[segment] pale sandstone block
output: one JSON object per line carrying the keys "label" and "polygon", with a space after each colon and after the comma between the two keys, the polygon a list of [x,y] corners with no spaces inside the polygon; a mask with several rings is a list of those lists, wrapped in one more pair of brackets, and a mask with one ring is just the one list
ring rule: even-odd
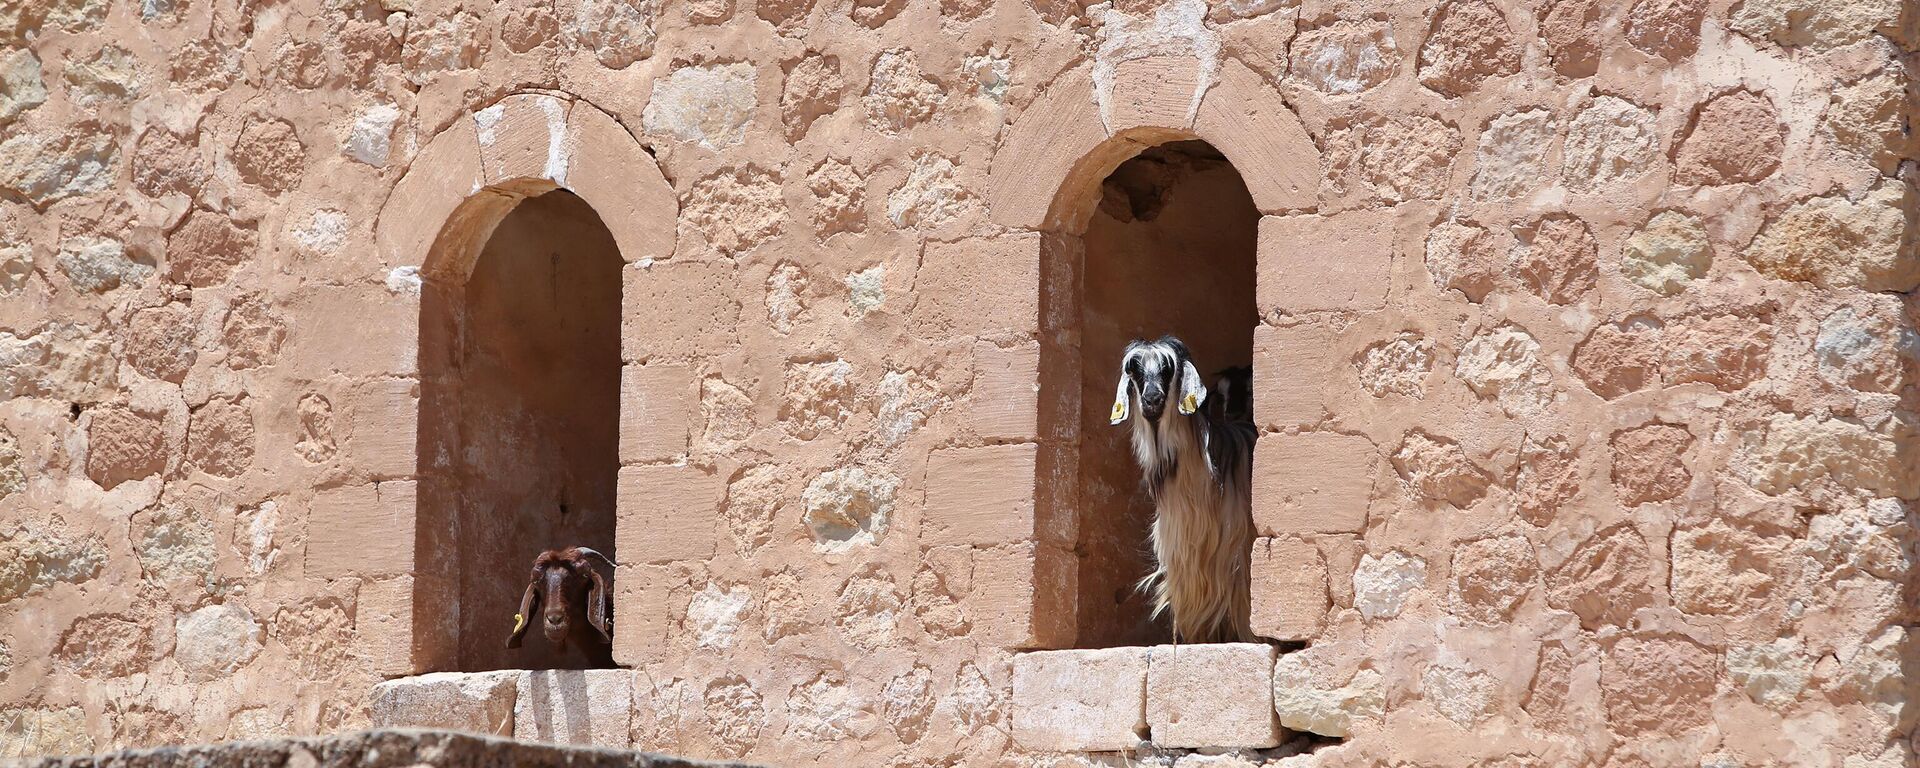
{"label": "pale sandstone block", "polygon": [[1326,565],[1319,551],[1314,545],[1295,539],[1262,539],[1255,541],[1250,568],[1252,595],[1252,628],[1256,635],[1283,641],[1305,641],[1319,634],[1330,606]]}
{"label": "pale sandstone block", "polygon": [[411,379],[378,379],[355,387],[349,395],[346,408],[351,430],[346,446],[346,454],[354,468],[376,479],[414,476],[416,472],[420,391],[418,383]]}
{"label": "pale sandstone block", "polygon": [[914,335],[929,340],[996,334],[1034,334],[1039,328],[1040,235],[1034,232],[986,238],[972,238],[949,243],[929,242],[925,248],[914,291],[918,299],[910,317]]}
{"label": "pale sandstone block", "polygon": [[515,671],[477,673],[435,673],[383,682],[375,685],[370,717],[375,727],[408,727],[455,730],[498,736],[513,736],[516,683],[523,673]]}
{"label": "pale sandstone block", "polygon": [[624,463],[671,460],[688,452],[696,399],[695,376],[692,367],[681,364],[629,365],[623,366],[620,408],[619,458]]}
{"label": "pale sandstone block", "polygon": [[617,663],[631,667],[661,660],[668,649],[667,640],[669,626],[673,623],[670,604],[673,584],[669,581],[669,567],[652,565],[621,565],[616,568],[613,599],[618,618],[613,627],[613,652]]}
{"label": "pale sandstone block", "polygon": [[317,493],[310,507],[305,560],[308,576],[328,578],[356,575],[368,577],[402,575],[411,572],[414,560],[416,488],[414,481],[388,481],[380,483],[329,489]]}
{"label": "pale sandstone block", "polygon": [[501,185],[524,180],[537,180],[555,183],[563,182],[567,176],[569,156],[562,146],[566,135],[567,114],[573,103],[549,95],[528,93],[511,95],[473,114],[483,170],[488,185]]}
{"label": "pale sandstone block", "polygon": [[1321,172],[1320,153],[1304,126],[1264,78],[1237,59],[1224,60],[1217,83],[1205,94],[1193,127],[1196,133],[1220,150],[1242,174],[1249,194],[1260,212],[1271,214],[1308,209],[1316,205]]}
{"label": "pale sandstone block", "polygon": [[966,598],[977,640],[989,647],[1008,649],[1065,647],[1073,644],[1077,611],[1077,561],[1071,552],[1054,546],[1029,542],[976,551],[973,587]]}
{"label": "pale sandstone block", "polygon": [[1040,345],[1028,343],[1004,349],[982,341],[974,345],[974,380],[967,409],[969,423],[981,438],[1000,440],[1035,440],[1038,434]]}
{"label": "pale sandstone block", "polygon": [[1380,309],[1386,304],[1394,246],[1394,211],[1370,210],[1327,215],[1266,216],[1260,221],[1258,241],[1259,265],[1258,302],[1263,314],[1275,311],[1284,313]]}
{"label": "pale sandstone block", "polygon": [[411,648],[413,636],[412,625],[414,579],[410,574],[386,579],[364,581],[356,599],[355,626],[360,647],[364,649],[367,662],[377,674],[385,676],[403,675],[413,671]]}
{"label": "pale sandstone block", "polygon": [[1261,324],[1254,331],[1254,401],[1256,422],[1264,428],[1311,425],[1319,422],[1326,414],[1329,395],[1335,386],[1342,358],[1332,348],[1336,336],[1331,329],[1316,327],[1278,328]]}
{"label": "pale sandstone block", "polygon": [[[622,258],[630,263],[647,259],[664,259],[671,256],[675,243],[679,199],[658,168],[656,161],[613,117],[585,102],[575,102],[568,114],[568,134],[564,149],[577,160],[568,163],[565,186],[590,204],[614,236]],[[576,161],[590,154],[591,162]]]}
{"label": "pale sandstone block", "polygon": [[316,284],[292,296],[284,310],[286,317],[311,318],[351,318],[351,322],[298,322],[289,324],[280,356],[281,368],[289,378],[297,380],[319,380],[336,373],[354,376],[398,375],[409,376],[416,374],[419,345],[419,296],[411,294],[395,294],[383,286],[369,285],[334,286]]}
{"label": "pale sandstone block", "polygon": [[513,711],[513,737],[517,739],[569,745],[626,749],[630,744],[630,720],[633,710],[633,671],[618,669],[537,670],[520,673]]}
{"label": "pale sandstone block", "polygon": [[1110,751],[1136,748],[1146,734],[1145,699],[1149,649],[1138,647],[1093,650],[1044,651],[1015,655],[1013,662],[1013,740],[1022,747],[1033,750],[1064,751]]}
{"label": "pale sandstone block", "polygon": [[[990,170],[988,199],[989,213],[995,223],[1014,228],[1035,229],[1061,224],[1061,216],[1050,217],[1057,192],[1068,187],[1034,183],[1035,179],[1068,180],[1076,164],[1108,140],[1108,133],[1093,96],[1089,68],[1083,67],[1057,78],[1015,121],[999,151],[994,154]],[[1080,181],[1097,190],[1098,178]],[[1085,226],[1084,212],[1079,217],[1077,229]],[[1092,202],[1081,205],[1090,211]]]}
{"label": "pale sandstone block", "polygon": [[1373,444],[1364,437],[1325,433],[1267,434],[1256,445],[1253,473],[1253,514],[1258,534],[1265,536],[1307,533],[1361,533],[1365,528],[1368,504],[1378,457]]}
{"label": "pale sandstone block", "polygon": [[1027,541],[1035,537],[1035,489],[1038,446],[1031,444],[936,450],[928,459],[926,486],[926,508],[921,535],[924,545],[963,544],[982,546]]}
{"label": "pale sandstone block", "polygon": [[1251,643],[1156,646],[1150,650],[1147,677],[1146,714],[1154,745],[1167,748],[1265,748],[1279,745],[1280,732],[1273,707],[1271,674],[1277,651],[1270,645]]}
{"label": "pale sandstone block", "polygon": [[1199,62],[1190,56],[1155,56],[1124,61],[1115,67],[1107,120],[1109,130],[1115,134],[1135,128],[1187,129],[1193,122],[1193,96],[1199,75]]}
{"label": "pale sandstone block", "polygon": [[735,343],[740,306],[734,297],[735,267],[729,262],[672,260],[647,266],[631,265],[623,269],[622,356],[627,361],[643,361],[659,356],[687,357],[731,349]]}
{"label": "pale sandstone block", "polygon": [[635,564],[705,559],[714,556],[720,537],[721,505],[725,491],[725,478],[697,467],[682,466],[635,466],[622,468],[619,472],[616,491],[617,545],[622,561]]}

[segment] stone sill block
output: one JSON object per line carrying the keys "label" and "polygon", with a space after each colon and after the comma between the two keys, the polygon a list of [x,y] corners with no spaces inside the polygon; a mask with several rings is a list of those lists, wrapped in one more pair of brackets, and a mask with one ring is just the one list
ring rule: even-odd
{"label": "stone sill block", "polygon": [[509,670],[467,673],[443,672],[389,680],[374,686],[372,718],[374,726],[443,729],[493,735],[552,744],[620,749],[632,746],[630,732],[633,702],[634,671],[625,669],[596,669],[588,670]]}
{"label": "stone sill block", "polygon": [[441,768],[459,768],[508,765],[535,768],[692,768],[741,765],[688,760],[627,750],[554,746],[460,732],[414,729],[379,729],[320,737],[237,742],[132,750],[95,756],[38,758],[17,764],[23,768],[301,768],[382,768],[428,764]]}
{"label": "stone sill block", "polygon": [[1134,750],[1146,745],[1169,749],[1263,749],[1278,746],[1284,738],[1273,706],[1272,677],[1278,650],[1266,644],[1211,644],[1030,652],[1015,656],[1013,680],[1013,738],[1023,748],[1045,751],[1086,752]]}

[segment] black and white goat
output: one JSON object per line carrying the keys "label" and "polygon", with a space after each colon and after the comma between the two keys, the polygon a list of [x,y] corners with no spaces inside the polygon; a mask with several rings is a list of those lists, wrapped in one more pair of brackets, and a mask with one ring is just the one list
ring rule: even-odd
{"label": "black and white goat", "polygon": [[[1250,493],[1252,450],[1258,433],[1250,419],[1238,413],[1242,404],[1236,396],[1202,410],[1210,395],[1184,344],[1170,335],[1154,341],[1133,340],[1126,348],[1110,422],[1117,425],[1133,417],[1131,444],[1156,510],[1151,536],[1156,568],[1138,585],[1150,595],[1155,617],[1170,610],[1177,642],[1251,642],[1249,562],[1253,536]],[[1234,395],[1251,381],[1228,372],[1221,381],[1221,395]]]}
{"label": "black and white goat", "polygon": [[[589,558],[596,558],[613,568],[613,562],[603,554],[586,546],[542,551],[536,558],[515,619],[515,626],[507,642],[507,648],[518,649],[531,623],[539,623],[547,640],[562,654],[571,646],[584,654],[590,665],[612,666],[612,613],[607,579],[598,572]],[[584,624],[573,615],[577,613],[586,620]]]}

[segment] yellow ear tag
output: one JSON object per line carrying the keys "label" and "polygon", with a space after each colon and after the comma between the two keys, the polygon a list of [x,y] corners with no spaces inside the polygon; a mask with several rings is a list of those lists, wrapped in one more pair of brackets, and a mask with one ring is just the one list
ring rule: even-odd
{"label": "yellow ear tag", "polygon": [[1126,406],[1120,402],[1116,402],[1113,406],[1112,411],[1110,416],[1110,420],[1119,420],[1125,416]]}
{"label": "yellow ear tag", "polygon": [[513,632],[516,633],[520,632],[525,623],[525,619],[522,614],[516,613],[515,616],[515,624]]}
{"label": "yellow ear tag", "polygon": [[1181,401],[1180,410],[1184,413],[1191,414],[1197,410],[1198,406],[1197,396],[1193,394],[1186,394]]}

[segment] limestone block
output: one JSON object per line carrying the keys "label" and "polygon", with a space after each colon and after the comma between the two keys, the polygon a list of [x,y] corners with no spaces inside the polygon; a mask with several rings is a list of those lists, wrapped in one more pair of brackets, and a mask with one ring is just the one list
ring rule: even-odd
{"label": "limestone block", "polygon": [[725,478],[695,466],[638,466],[621,468],[616,486],[617,544],[623,563],[661,563],[679,560],[698,560],[713,557],[720,539],[721,504],[725,493]]}
{"label": "limestone block", "polygon": [[1040,349],[1038,344],[1024,344],[1004,349],[982,341],[974,345],[974,382],[967,405],[968,422],[979,436],[986,439],[1031,440],[1038,438]]}
{"label": "limestone block", "polygon": [[1252,643],[1157,646],[1150,650],[1147,678],[1147,719],[1154,745],[1167,748],[1265,748],[1279,745],[1281,735],[1272,704],[1272,672],[1277,650],[1269,645]]}
{"label": "limestone block", "polygon": [[1109,129],[1116,133],[1134,128],[1161,128],[1184,129],[1191,126],[1196,106],[1193,97],[1199,73],[1199,62],[1189,56],[1153,56],[1123,61],[1115,66],[1108,117]]}
{"label": "limestone block", "polygon": [[483,171],[488,185],[499,185],[530,179],[559,183],[566,180],[569,156],[564,143],[570,102],[549,95],[528,93],[511,95],[473,115]]}
{"label": "limestone block", "polygon": [[390,481],[381,483],[329,489],[316,494],[311,506],[305,555],[307,575],[323,578],[357,575],[368,577],[406,574],[412,570],[414,558],[416,490],[414,481]]}
{"label": "limestone block", "polygon": [[1314,424],[1323,419],[1340,370],[1340,355],[1331,352],[1335,334],[1331,329],[1316,327],[1278,328],[1262,324],[1254,329],[1254,401],[1256,422],[1264,428]]}
{"label": "limestone block", "polygon": [[1207,92],[1195,120],[1195,132],[1221,150],[1244,176],[1249,194],[1260,211],[1269,214],[1311,208],[1316,204],[1320,178],[1320,152],[1300,121],[1262,76],[1236,58],[1223,61],[1217,84]]}
{"label": "limestone block", "polygon": [[948,243],[928,242],[914,288],[918,299],[910,317],[915,335],[930,340],[998,333],[1031,334],[1039,329],[1040,235],[1031,233],[990,238],[975,238]]}
{"label": "limestone block", "polygon": [[1394,212],[1389,209],[1322,215],[1266,216],[1259,222],[1258,248],[1259,255],[1258,303],[1262,313],[1277,311],[1285,313],[1364,310],[1384,308],[1389,286],[1389,275],[1394,249]]}
{"label": "limestone block", "polygon": [[989,545],[1027,541],[1035,536],[1035,487],[1038,446],[1031,444],[936,450],[928,458],[926,488],[926,511],[921,534],[924,545],[955,544]]}
{"label": "limestone block", "polygon": [[358,594],[356,624],[359,647],[363,648],[369,665],[376,674],[389,676],[405,674],[414,670],[411,657],[414,578],[409,575],[380,580],[371,580],[363,583]]}
{"label": "limestone block", "polygon": [[1006,649],[1063,647],[1073,644],[1077,611],[1077,560],[1071,551],[1047,544],[1030,542],[977,551],[975,562],[973,587],[966,600],[977,638],[987,646]]}
{"label": "limestone block", "polygon": [[[1047,224],[1076,223],[1082,228],[1094,202],[1080,202],[1073,214],[1051,211],[1057,191],[1081,188],[1034,183],[1036,179],[1067,180],[1081,161],[1109,138],[1092,93],[1092,81],[1088,69],[1083,67],[1055,79],[1040,97],[1018,116],[991,164],[988,197],[990,215],[995,223],[1010,227],[1037,229]],[[1099,179],[1076,179],[1085,184]]]}
{"label": "limestone block", "polygon": [[370,721],[377,727],[408,727],[455,730],[502,736],[512,736],[517,682],[523,673],[515,671],[477,673],[434,673],[383,682],[374,687]]}
{"label": "limestone block", "polygon": [[316,284],[290,298],[282,313],[289,317],[353,318],[352,322],[290,323],[280,357],[290,379],[321,380],[332,374],[365,375],[412,375],[418,370],[419,330],[419,296],[392,293],[383,286],[371,285],[333,286]]}
{"label": "limestone block", "polygon": [[1365,437],[1324,433],[1268,434],[1256,444],[1253,484],[1253,515],[1259,535],[1269,536],[1302,533],[1359,533],[1365,529],[1368,502],[1378,459],[1374,446]]}
{"label": "limestone block", "polygon": [[1149,648],[1130,647],[1095,650],[1044,651],[1017,655],[1013,662],[1013,741],[1030,750],[1067,751],[1107,751],[1137,748],[1146,733],[1145,700]]}
{"label": "limestone block", "polygon": [[1281,724],[1288,729],[1341,738],[1348,737],[1353,720],[1377,720],[1385,710],[1385,686],[1382,674],[1372,669],[1361,669],[1341,684],[1329,684],[1326,670],[1312,659],[1310,650],[1287,654],[1278,658],[1273,669],[1273,703]]}
{"label": "limestone block", "polygon": [[643,262],[623,269],[622,354],[627,361],[647,361],[655,356],[672,355],[682,357],[699,352],[714,352],[732,348],[740,308],[733,297],[736,275],[731,262],[682,261],[675,260],[647,265]]}
{"label": "limestone block", "polygon": [[346,441],[346,453],[355,468],[375,478],[407,477],[416,474],[420,386],[410,379],[381,379],[356,387],[345,404],[351,432]]}
{"label": "limestone block", "polygon": [[620,413],[619,457],[623,463],[669,460],[688,452],[694,414],[695,394],[695,377],[691,366],[670,364],[628,365],[623,368]]}
{"label": "limestone block", "polygon": [[630,719],[633,709],[633,672],[619,669],[589,670],[535,670],[521,673],[513,707],[513,737],[517,739],[562,744],[626,749],[630,743]]}
{"label": "limestone block", "polygon": [[1252,627],[1258,636],[1287,641],[1304,641],[1315,637],[1321,629],[1330,606],[1326,564],[1317,548],[1311,544],[1295,539],[1263,539],[1255,541],[1251,559]]}

